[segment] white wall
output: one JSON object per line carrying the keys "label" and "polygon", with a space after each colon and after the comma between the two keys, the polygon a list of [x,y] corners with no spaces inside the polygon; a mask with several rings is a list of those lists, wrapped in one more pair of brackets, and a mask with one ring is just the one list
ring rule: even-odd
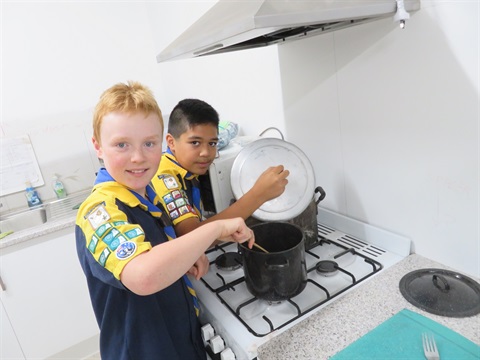
{"label": "white wall", "polygon": [[[326,188],[327,196],[322,206],[374,225],[405,235],[414,241],[414,251],[476,276],[480,275],[479,223],[479,2],[427,2],[423,1],[422,10],[414,14],[403,31],[389,19],[278,47],[288,139],[302,147],[313,160],[318,182]],[[316,137],[311,136],[312,128],[318,132]]]}
{"label": "white wall", "polygon": [[[193,2],[79,2],[68,0],[61,2],[1,2],[2,38],[2,99],[0,135],[10,137],[29,133],[46,185],[36,188],[43,200],[54,198],[50,183],[51,175],[58,173],[70,193],[91,187],[98,164],[91,147],[91,114],[101,92],[115,83],[131,79],[140,81],[152,89],[163,112],[167,116],[175,104],[183,98],[192,97],[203,99],[216,108],[222,119],[241,123],[241,134],[257,134],[272,124],[283,127],[283,110],[281,104],[281,91],[276,47],[268,48],[258,52],[245,52],[239,55],[228,55],[161,64],[157,64],[155,57],[164,47],[210,7],[215,1]],[[27,205],[22,192],[0,198],[2,213]]]}
{"label": "white wall", "polygon": [[[267,48],[188,59],[158,64],[158,72],[162,83],[166,88],[165,98],[168,112],[182,99],[190,97],[199,98],[211,104],[219,113],[221,119],[240,123],[240,134],[258,134],[268,127],[274,125],[284,131],[284,123],[277,47],[267,47]],[[154,2],[146,4],[154,33],[155,46],[159,53],[217,1],[186,1],[172,3]],[[272,131],[271,136],[278,136]]]}
{"label": "white wall", "polygon": [[[50,182],[52,175],[57,172],[64,182],[67,192],[71,193],[91,187],[98,164],[91,147],[91,120],[92,110],[102,91],[115,83],[131,79],[140,81],[150,86],[161,103],[164,88],[156,76],[155,51],[145,6],[130,2],[39,2],[1,2],[2,50],[1,136],[13,137],[24,134],[30,136],[46,185],[37,189],[44,201],[55,197]],[[23,192],[1,198],[2,212],[21,206],[27,206]]]}

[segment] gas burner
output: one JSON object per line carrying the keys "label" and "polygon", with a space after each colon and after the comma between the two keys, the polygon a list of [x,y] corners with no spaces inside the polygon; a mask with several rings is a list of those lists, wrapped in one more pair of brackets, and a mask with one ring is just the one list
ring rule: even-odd
{"label": "gas burner", "polygon": [[218,269],[226,271],[232,271],[237,269],[241,267],[242,265],[242,259],[241,255],[235,252],[228,252],[218,256],[215,260],[215,265],[216,265]]}
{"label": "gas burner", "polygon": [[316,266],[316,270],[319,275],[326,276],[331,276],[337,273],[338,271],[338,265],[335,261],[329,260],[323,260],[318,262]]}
{"label": "gas burner", "polygon": [[265,302],[270,306],[273,306],[282,304],[284,302],[280,300],[276,301],[269,301],[271,300]]}

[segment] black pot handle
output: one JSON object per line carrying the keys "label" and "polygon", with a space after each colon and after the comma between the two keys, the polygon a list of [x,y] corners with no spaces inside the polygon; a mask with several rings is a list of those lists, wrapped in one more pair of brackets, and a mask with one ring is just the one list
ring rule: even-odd
{"label": "black pot handle", "polygon": [[[448,282],[444,276],[434,274],[432,278],[433,283],[436,288],[445,293],[449,291],[450,290],[450,286],[448,283]],[[439,283],[439,279],[441,280],[442,284],[441,286]]]}
{"label": "black pot handle", "polygon": [[316,193],[320,193],[320,195],[318,199],[315,201],[316,205],[318,205],[320,201],[321,201],[325,198],[326,194],[322,187],[321,186],[317,186],[314,191],[314,195]]}

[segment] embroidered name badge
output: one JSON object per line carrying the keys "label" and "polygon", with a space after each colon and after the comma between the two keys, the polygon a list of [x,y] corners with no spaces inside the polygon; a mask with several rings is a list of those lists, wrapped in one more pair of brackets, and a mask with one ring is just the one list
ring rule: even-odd
{"label": "embroidered name badge", "polygon": [[109,214],[106,210],[103,204],[100,204],[94,209],[89,213],[87,218],[90,224],[94,230],[96,229],[102,224],[110,219],[110,215]]}
{"label": "embroidered name badge", "polygon": [[123,260],[127,259],[133,255],[136,251],[137,247],[136,243],[135,243],[131,241],[127,241],[122,243],[121,243],[116,250],[116,256],[119,260]]}
{"label": "embroidered name badge", "polygon": [[163,179],[163,181],[167,189],[175,189],[179,187],[177,182],[175,178],[172,176],[165,176]]}

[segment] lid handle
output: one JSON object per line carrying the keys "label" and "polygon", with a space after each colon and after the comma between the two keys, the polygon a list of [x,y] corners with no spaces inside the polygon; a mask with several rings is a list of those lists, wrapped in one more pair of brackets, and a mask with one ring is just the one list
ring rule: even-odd
{"label": "lid handle", "polygon": [[[450,286],[448,283],[448,282],[444,276],[434,274],[432,278],[433,283],[437,289],[438,288],[441,291],[445,293],[449,291],[450,290]],[[442,284],[439,284],[439,279],[441,280]]]}

